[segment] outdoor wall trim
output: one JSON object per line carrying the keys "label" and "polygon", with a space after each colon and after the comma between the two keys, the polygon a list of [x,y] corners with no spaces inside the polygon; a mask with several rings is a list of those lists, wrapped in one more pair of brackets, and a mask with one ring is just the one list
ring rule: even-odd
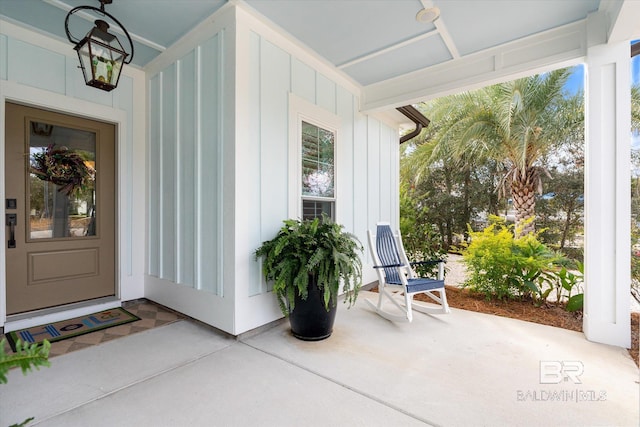
{"label": "outdoor wall trim", "polygon": [[416,103],[455,93],[530,75],[534,73],[581,63],[586,53],[586,19],[522,39],[497,48],[493,48],[440,65],[368,86],[363,89],[362,110],[366,113],[386,108]]}

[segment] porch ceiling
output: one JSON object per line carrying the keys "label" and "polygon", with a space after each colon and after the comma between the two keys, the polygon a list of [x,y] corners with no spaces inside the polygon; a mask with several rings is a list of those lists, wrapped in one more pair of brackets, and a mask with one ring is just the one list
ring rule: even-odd
{"label": "porch ceiling", "polygon": [[[236,3],[254,10],[290,34],[363,87],[378,85],[436,67],[441,71],[444,64],[459,63],[468,57],[501,47],[527,37],[547,33],[565,25],[586,20],[589,14],[604,10],[610,23],[619,19],[623,6],[635,0],[515,0],[312,0],[115,0],[106,10],[118,18],[133,36],[135,47],[134,65],[142,68],[201,22],[229,3]],[[39,30],[66,41],[63,22],[67,11],[79,5],[99,6],[98,0],[0,0],[0,17]],[[432,6],[440,8],[440,17],[434,23],[419,23],[415,16],[421,9]],[[81,35],[91,27],[92,23],[74,15],[74,31]],[[609,25],[609,35],[615,30]]]}

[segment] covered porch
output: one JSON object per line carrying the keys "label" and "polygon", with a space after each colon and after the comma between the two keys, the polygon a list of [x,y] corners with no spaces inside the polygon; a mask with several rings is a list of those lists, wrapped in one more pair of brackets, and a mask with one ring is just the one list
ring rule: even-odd
{"label": "covered porch", "polygon": [[[510,34],[508,38],[460,52],[448,34],[445,16],[428,30],[363,57],[364,44],[349,62],[330,60],[293,35],[298,28],[285,26],[287,21],[299,22],[284,2],[239,1],[219,2],[219,8],[183,37],[168,41],[156,58],[124,70],[120,88],[108,95],[83,86],[71,45],[32,22],[9,16],[21,2],[3,2],[0,32],[0,159],[4,159],[6,103],[19,103],[112,123],[117,127],[117,275],[109,307],[140,298],[155,300],[240,338],[236,339],[186,321],[54,359],[52,368],[25,377],[14,371],[0,401],[0,422],[16,422],[33,415],[45,425],[98,425],[131,419],[130,424],[295,424],[311,401],[324,401],[326,412],[311,412],[315,424],[407,424],[414,421],[437,425],[502,424],[634,424],[638,416],[637,369],[622,347],[629,346],[629,40],[637,34],[638,1],[592,1],[593,10],[573,21],[543,27],[530,34]],[[282,325],[249,337],[243,335],[279,319],[280,312],[252,254],[261,241],[271,237],[283,218],[300,216],[298,160],[294,121],[303,114],[339,120],[342,139],[336,162],[340,174],[336,219],[361,238],[379,219],[399,223],[397,136],[402,122],[394,108],[447,94],[578,63],[586,64],[586,160],[585,335],[520,322],[458,311],[444,319],[422,316],[410,325],[393,325],[367,311],[361,302],[351,311],[342,310],[335,336],[321,346],[295,341]],[[366,78],[365,71],[381,71],[376,60],[432,38],[443,43],[450,55],[406,70]],[[540,384],[540,362],[578,362],[584,366],[581,383]],[[21,320],[6,309],[7,280],[0,275],[0,328],[17,329]],[[477,36],[465,22],[469,10],[461,5],[459,48]],[[414,10],[434,4],[446,7],[450,2],[414,1],[398,26],[414,21]],[[63,16],[74,2],[43,1]],[[25,316],[35,325],[55,320],[38,314]],[[55,316],[72,317],[80,313],[61,306]],[[0,269],[6,270],[6,245],[0,247]],[[43,81],[39,63],[44,56],[50,67]],[[5,199],[5,173],[0,176],[0,199]],[[315,12],[331,16],[331,8],[318,6]],[[260,10],[260,6],[280,3],[275,11]],[[118,16],[132,14],[123,1]],[[8,231],[3,227],[0,236],[6,242]],[[378,11],[382,21],[390,9]],[[604,391],[607,399],[593,402]],[[290,411],[278,410],[283,401]],[[552,398],[542,392],[559,391]]]}
{"label": "covered porch", "polygon": [[183,320],[51,359],[52,366],[24,376],[17,369],[9,373],[9,387],[0,388],[0,425],[5,425],[35,416],[33,425],[50,426],[88,425],[95,426],[236,425],[240,426],[347,425],[387,426],[432,425],[461,426],[477,425],[508,426],[560,425],[565,426],[602,425],[637,426],[639,392],[637,367],[623,348],[586,341],[581,333],[511,319],[454,309],[452,315],[440,316],[417,315],[412,324],[393,324],[374,314],[364,302],[369,293],[365,292],[351,310],[341,303],[333,335],[323,342],[302,342],[290,335],[287,321],[236,339],[192,320]]}

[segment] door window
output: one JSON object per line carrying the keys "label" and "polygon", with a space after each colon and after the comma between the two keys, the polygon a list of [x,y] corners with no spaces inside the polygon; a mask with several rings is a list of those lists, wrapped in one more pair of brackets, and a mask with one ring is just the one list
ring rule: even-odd
{"label": "door window", "polygon": [[28,178],[28,240],[62,238],[82,238],[96,236],[96,169],[96,133],[35,121],[31,121],[29,128],[29,154],[30,172]]}

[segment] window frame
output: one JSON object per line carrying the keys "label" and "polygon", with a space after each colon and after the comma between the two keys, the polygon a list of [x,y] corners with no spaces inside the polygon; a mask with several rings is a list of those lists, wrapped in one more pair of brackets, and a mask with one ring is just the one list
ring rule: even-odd
{"label": "window frame", "polygon": [[[288,217],[303,219],[303,204],[305,200],[327,202],[331,203],[332,218],[335,222],[337,217],[338,203],[337,203],[339,188],[338,152],[337,147],[340,140],[340,134],[341,120],[338,116],[295,95],[290,92],[289,97],[289,203]],[[307,123],[333,133],[333,197],[309,196],[302,193],[302,122]]]}

